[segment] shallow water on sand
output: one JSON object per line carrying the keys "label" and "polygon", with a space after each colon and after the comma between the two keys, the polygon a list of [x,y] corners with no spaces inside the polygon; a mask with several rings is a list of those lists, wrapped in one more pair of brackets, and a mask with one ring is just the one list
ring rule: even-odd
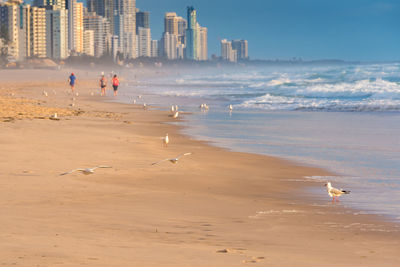
{"label": "shallow water on sand", "polygon": [[[192,116],[187,116],[185,133],[232,150],[279,156],[309,165],[323,167],[338,174],[334,177],[308,177],[313,181],[321,183],[321,190],[313,193],[328,197],[322,185],[328,180],[332,181],[333,185],[351,190],[351,194],[342,197],[342,203],[373,213],[387,215],[400,221],[400,81],[399,66],[395,64],[354,66],[328,66],[318,67],[312,66],[298,67],[230,70],[215,74],[208,70],[201,74],[177,74],[139,81],[126,89],[120,100],[129,103],[135,96],[138,103],[156,104],[166,107],[177,103],[181,110],[193,112]],[[210,111],[201,111],[198,107],[200,103],[210,104]],[[227,106],[232,103],[235,109],[230,113]],[[142,98],[136,98],[137,94],[143,94]]]}

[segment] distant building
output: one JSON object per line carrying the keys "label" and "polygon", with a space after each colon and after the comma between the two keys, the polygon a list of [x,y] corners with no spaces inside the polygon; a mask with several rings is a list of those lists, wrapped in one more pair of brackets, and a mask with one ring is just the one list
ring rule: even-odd
{"label": "distant building", "polygon": [[69,56],[68,47],[68,10],[64,9],[59,9],[56,7],[51,7],[55,9],[50,9],[46,10],[46,46],[47,56],[51,58],[58,59],[64,59]]}
{"label": "distant building", "polygon": [[150,28],[150,13],[145,11],[139,11],[137,12],[136,13],[136,32],[138,32],[139,27],[146,28]]}
{"label": "distant building", "polygon": [[84,14],[83,20],[84,30],[92,30],[94,33],[94,57],[100,57],[104,55],[109,53],[110,46],[112,36],[110,32],[110,24],[108,20],[104,17],[100,16],[93,12],[88,12]]}
{"label": "distant building", "polygon": [[138,35],[138,45],[137,43],[138,51],[138,56],[141,57],[151,57],[151,33],[150,28],[147,28],[139,27],[137,37]]}
{"label": "distant building", "polygon": [[203,27],[199,26],[198,29],[199,42],[198,49],[198,60],[203,61],[204,61],[208,60],[208,31],[206,27]]}
{"label": "distant building", "polygon": [[198,39],[197,32],[198,34],[197,25],[197,13],[194,7],[187,7],[187,20],[186,41],[186,58],[192,60],[197,60],[198,58],[198,48],[197,48],[199,41],[198,43]]}
{"label": "distant building", "polygon": [[83,3],[76,2],[78,1],[76,0],[70,0],[68,1],[69,7],[68,11],[69,13],[69,48],[70,50],[79,54],[83,52],[83,30],[84,32],[83,23]]}
{"label": "distant building", "polygon": [[174,12],[168,12],[165,14],[164,23],[164,33],[175,34],[173,35],[178,35],[178,17],[176,13]]}
{"label": "distant building", "polygon": [[237,60],[237,51],[233,49],[232,48],[232,42],[225,39],[221,40],[221,58],[226,61],[232,62],[236,62]]}
{"label": "distant building", "polygon": [[169,32],[165,32],[162,39],[162,46],[163,56],[168,59],[177,59],[177,43],[178,45],[177,39],[177,35],[168,33]]}
{"label": "distant building", "polygon": [[94,48],[94,31],[92,30],[84,30],[83,33],[83,49],[82,53],[89,56],[93,56],[95,55]]}
{"label": "distant building", "polygon": [[237,59],[240,60],[246,60],[249,58],[248,55],[248,41],[246,40],[233,40],[232,43],[232,49],[236,50],[237,52]]}
{"label": "distant building", "polygon": [[40,57],[42,58],[47,56],[46,47],[46,12],[45,8],[35,7],[30,7],[29,21],[30,33],[28,38],[29,48],[27,51],[27,57]]}
{"label": "distant building", "polygon": [[27,23],[26,22],[26,11],[20,3],[12,3],[8,2],[0,5],[0,25],[5,28],[8,32],[8,42],[9,40],[8,49],[8,54],[11,60],[18,61],[24,60],[26,56],[26,43],[27,39],[26,30]]}
{"label": "distant building", "polygon": [[151,43],[151,57],[154,58],[158,57],[159,55],[158,40],[152,40]]}

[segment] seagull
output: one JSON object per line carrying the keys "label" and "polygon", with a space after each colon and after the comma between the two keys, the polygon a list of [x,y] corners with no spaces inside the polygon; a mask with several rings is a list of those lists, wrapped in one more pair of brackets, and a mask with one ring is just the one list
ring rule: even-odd
{"label": "seagull", "polygon": [[163,136],[163,143],[167,148],[169,141],[169,139],[168,132],[164,138]]}
{"label": "seagull", "polygon": [[75,169],[65,173],[60,174],[60,176],[61,176],[73,173],[74,172],[79,171],[86,175],[88,175],[93,174],[95,169],[100,168],[113,168],[109,166],[97,166],[92,168],[79,169]]}
{"label": "seagull", "polygon": [[55,114],[51,115],[49,119],[54,120],[59,120],[58,115],[57,113],[53,113]]}
{"label": "seagull", "polygon": [[339,189],[332,187],[331,182],[327,182],[325,185],[327,189],[327,191],[330,197],[332,197],[332,202],[334,202],[336,198],[336,201],[340,201],[338,199],[338,197],[344,194],[350,194],[350,191],[342,190],[344,189]]}
{"label": "seagull", "polygon": [[179,114],[179,113],[177,110],[173,115],[174,120],[175,119],[178,118]]}
{"label": "seagull", "polygon": [[45,91],[43,91],[43,95],[47,97],[48,95],[49,94]]}
{"label": "seagull", "polygon": [[146,103],[143,104],[143,109],[146,109],[147,107]]}
{"label": "seagull", "polygon": [[136,100],[134,98],[133,103],[134,104],[136,104]]}
{"label": "seagull", "polygon": [[229,105],[229,110],[232,111],[233,110],[233,106],[231,105]]}
{"label": "seagull", "polygon": [[186,153],[182,154],[178,156],[175,158],[170,158],[166,159],[156,162],[155,162],[151,164],[152,166],[160,163],[165,161],[169,161],[174,164],[176,164],[181,157],[190,155],[193,153]]}
{"label": "seagull", "polygon": [[178,111],[178,105],[175,105],[175,111]]}
{"label": "seagull", "polygon": [[171,109],[172,114],[174,111],[175,113],[175,108],[172,104]]}

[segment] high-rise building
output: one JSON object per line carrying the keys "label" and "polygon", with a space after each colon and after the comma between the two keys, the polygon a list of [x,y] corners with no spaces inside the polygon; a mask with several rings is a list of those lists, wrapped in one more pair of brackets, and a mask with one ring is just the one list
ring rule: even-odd
{"label": "high-rise building", "polygon": [[187,22],[184,18],[180,17],[178,17],[178,43],[181,44],[185,44],[186,31],[187,27]]}
{"label": "high-rise building", "polygon": [[68,49],[68,10],[64,9],[60,9],[54,5],[51,9],[46,9],[46,46],[47,56],[51,58],[58,59],[64,59],[69,56]]}
{"label": "high-rise building", "polygon": [[26,44],[27,38],[26,31],[27,21],[26,8],[21,5],[23,1],[16,1],[12,2],[11,1],[0,5],[0,25],[5,28],[8,32],[8,54],[11,60],[20,61],[25,59],[26,55]]}
{"label": "high-rise building", "polygon": [[79,54],[83,52],[83,3],[76,2],[78,1],[76,0],[70,0],[68,1],[69,23],[69,50]]}
{"label": "high-rise building", "polygon": [[237,60],[237,51],[233,49],[232,48],[232,42],[225,39],[221,40],[221,56],[223,60],[232,62],[236,62]]}
{"label": "high-rise building", "polygon": [[197,32],[198,34],[197,25],[197,13],[194,7],[187,7],[187,20],[186,41],[186,58],[192,60],[197,60],[198,58],[197,51],[198,53],[198,49],[197,47],[198,43],[198,39]]}
{"label": "high-rise building", "polygon": [[95,55],[94,48],[95,47],[94,40],[94,31],[92,30],[84,30],[83,33],[83,49],[82,53],[89,56],[93,56]]}
{"label": "high-rise building", "polygon": [[198,29],[199,42],[198,49],[198,60],[204,61],[208,60],[208,31],[206,27],[203,27],[199,26]]}
{"label": "high-rise building", "polygon": [[163,56],[168,59],[177,59],[177,35],[168,33],[169,32],[165,32],[161,41],[162,47]]}
{"label": "high-rise building", "polygon": [[29,47],[29,51],[27,48],[27,57],[46,57],[47,53],[46,52],[46,12],[45,8],[35,7],[31,7],[30,10],[29,22],[30,32],[28,39]]}
{"label": "high-rise building", "polygon": [[165,14],[164,23],[164,32],[167,33],[171,34],[178,35],[178,18],[176,13],[174,12],[168,12]]}
{"label": "high-rise building", "polygon": [[125,58],[136,58],[136,6],[135,8],[136,0],[115,0],[114,4],[113,29],[113,34],[118,36],[120,45],[120,51]]}
{"label": "high-rise building", "polygon": [[110,44],[112,36],[110,32],[110,25],[109,21],[105,18],[96,14],[95,12],[86,12],[83,17],[83,22],[84,30],[92,30],[94,33],[94,56],[99,57],[110,52]]}
{"label": "high-rise building", "polygon": [[246,40],[233,40],[232,43],[232,49],[236,50],[237,52],[237,59],[240,60],[246,60],[249,58],[248,55],[248,41]]}
{"label": "high-rise building", "polygon": [[138,32],[139,27],[146,28],[150,28],[150,13],[145,11],[139,11],[137,12],[136,13],[136,32]]}
{"label": "high-rise building", "polygon": [[138,42],[137,46],[138,48],[138,57],[151,57],[151,35],[150,28],[147,28],[139,27],[138,32]]}
{"label": "high-rise building", "polygon": [[158,40],[152,40],[151,43],[151,57],[154,58],[158,57],[159,55]]}

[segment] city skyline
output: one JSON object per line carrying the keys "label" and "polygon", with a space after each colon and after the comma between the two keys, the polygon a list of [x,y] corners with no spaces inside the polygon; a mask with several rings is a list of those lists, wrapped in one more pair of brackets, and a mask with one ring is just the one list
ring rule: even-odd
{"label": "city skyline", "polygon": [[175,12],[181,16],[185,16],[186,6],[193,5],[199,12],[199,18],[204,26],[208,28],[209,42],[209,55],[213,54],[220,55],[220,40],[225,39],[246,39],[249,43],[249,55],[251,59],[290,59],[294,57],[300,57],[306,60],[325,59],[335,59],[369,61],[385,61],[400,60],[400,52],[399,48],[400,38],[397,28],[400,11],[400,2],[392,0],[383,1],[373,0],[355,0],[351,1],[337,0],[322,1],[318,0],[289,0],[275,1],[253,0],[248,5],[238,0],[221,0],[217,1],[205,0],[174,0],[166,1],[148,0],[144,1],[138,0],[136,6],[151,13],[151,24],[153,36],[158,38],[162,33],[162,21],[165,12]]}

